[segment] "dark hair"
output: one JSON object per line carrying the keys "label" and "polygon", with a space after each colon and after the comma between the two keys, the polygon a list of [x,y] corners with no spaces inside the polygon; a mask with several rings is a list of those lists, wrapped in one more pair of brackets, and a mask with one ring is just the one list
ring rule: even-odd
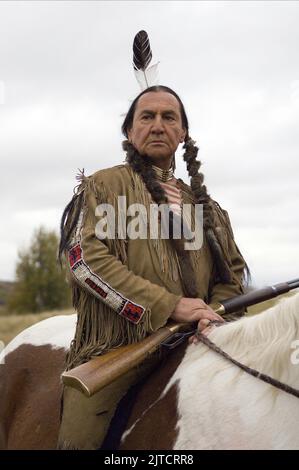
{"label": "dark hair", "polygon": [[150,92],[165,92],[170,94],[174,96],[177,100],[179,104],[182,123],[183,128],[186,130],[186,135],[185,142],[189,137],[188,133],[189,131],[189,125],[187,115],[183,104],[180,98],[177,93],[167,86],[160,85],[158,86],[152,86],[142,91],[134,100],[131,105],[123,122],[121,129],[124,136],[128,139],[128,131],[132,128],[134,116],[137,104],[141,96]]}

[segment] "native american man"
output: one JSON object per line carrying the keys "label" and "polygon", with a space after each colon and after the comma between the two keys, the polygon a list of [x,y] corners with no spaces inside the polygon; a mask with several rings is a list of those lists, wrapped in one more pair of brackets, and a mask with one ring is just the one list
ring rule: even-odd
{"label": "native american man", "polygon": [[[126,163],[112,168],[101,170],[89,177],[81,175],[81,183],[64,213],[62,223],[61,253],[65,253],[70,273],[74,305],[78,313],[77,329],[66,361],[68,369],[87,361],[93,356],[102,354],[121,345],[137,342],[164,325],[170,318],[178,322],[198,322],[199,330],[205,330],[210,320],[223,320],[212,308],[221,300],[243,293],[246,265],[235,243],[227,213],[210,197],[204,184],[199,162],[196,158],[198,149],[189,135],[188,121],[184,107],[178,95],[168,87],[154,86],[141,92],[133,102],[123,123],[122,130],[126,138],[122,146],[126,152]],[[158,357],[155,353],[153,357],[89,399],[75,390],[66,387],[64,391],[62,420],[59,439],[59,448],[95,449],[100,447],[119,401],[131,385],[147,374],[157,365]],[[99,221],[98,208],[102,203],[114,207],[117,221],[122,210],[118,204],[119,196],[125,197],[125,211],[134,204],[141,204],[145,209],[145,215],[149,215],[151,205],[171,204],[169,239],[149,237],[149,217],[145,223],[148,236],[138,238],[118,233],[104,239],[99,238],[96,227]],[[203,207],[203,228],[202,245],[197,249],[186,249],[186,239],[174,237],[174,228],[178,226],[184,204]],[[191,181],[191,187],[174,176],[174,156],[179,143],[184,143],[184,158]],[[193,209],[189,223],[194,224],[195,217]],[[127,214],[126,226],[130,218]]]}

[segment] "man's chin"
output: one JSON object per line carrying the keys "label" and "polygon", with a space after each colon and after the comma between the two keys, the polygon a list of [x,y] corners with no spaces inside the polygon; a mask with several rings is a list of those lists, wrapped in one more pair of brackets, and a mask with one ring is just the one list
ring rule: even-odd
{"label": "man's chin", "polygon": [[172,155],[167,154],[163,152],[160,152],[150,151],[145,153],[141,156],[148,158],[154,162],[155,161],[167,161],[172,159]]}

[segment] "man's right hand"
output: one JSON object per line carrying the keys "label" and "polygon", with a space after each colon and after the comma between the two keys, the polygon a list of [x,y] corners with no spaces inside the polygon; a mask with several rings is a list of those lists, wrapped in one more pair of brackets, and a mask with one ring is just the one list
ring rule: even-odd
{"label": "man's right hand", "polygon": [[201,332],[208,327],[210,321],[215,320],[224,322],[223,318],[215,312],[201,299],[197,298],[187,298],[183,297],[178,302],[175,309],[170,318],[178,322],[186,323],[193,322],[198,322],[198,330]]}

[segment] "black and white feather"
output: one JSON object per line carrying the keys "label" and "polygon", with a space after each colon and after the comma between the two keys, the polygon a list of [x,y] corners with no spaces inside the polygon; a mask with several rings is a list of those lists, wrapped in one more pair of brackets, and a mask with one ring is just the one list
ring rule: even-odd
{"label": "black and white feather", "polygon": [[145,30],[140,30],[136,35],[134,39],[133,46],[133,63],[135,75],[138,82],[142,90],[158,84],[158,63],[151,66],[149,66],[152,59],[152,53],[149,40],[148,35]]}

